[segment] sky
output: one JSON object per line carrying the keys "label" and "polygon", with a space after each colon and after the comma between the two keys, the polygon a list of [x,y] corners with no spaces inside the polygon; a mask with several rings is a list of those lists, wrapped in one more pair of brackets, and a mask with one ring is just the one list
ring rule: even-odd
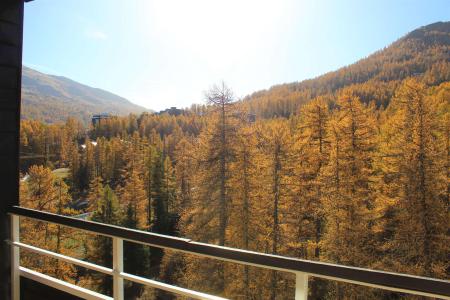
{"label": "sky", "polygon": [[204,93],[213,85],[222,81],[232,88],[237,99],[259,90],[269,88],[274,85],[312,78],[352,63],[390,44],[414,29],[434,22],[450,20],[450,0],[219,0],[35,0],[25,4],[25,16],[23,61],[24,65],[45,73],[64,76],[87,85],[107,90],[149,109],[160,110],[170,107],[188,107],[193,103],[204,103]]}

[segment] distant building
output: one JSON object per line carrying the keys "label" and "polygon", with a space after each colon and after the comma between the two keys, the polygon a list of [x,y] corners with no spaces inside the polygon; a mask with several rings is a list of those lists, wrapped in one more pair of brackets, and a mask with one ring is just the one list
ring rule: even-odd
{"label": "distant building", "polygon": [[233,113],[233,117],[237,118],[243,121],[250,123],[255,123],[256,121],[256,114],[250,113],[245,114],[239,113]]}
{"label": "distant building", "polygon": [[99,124],[100,124],[101,120],[107,119],[110,118],[110,115],[106,113],[102,113],[104,114],[97,114],[92,116],[92,124],[94,127]]}
{"label": "distant building", "polygon": [[250,113],[247,115],[248,121],[249,123],[253,123],[256,122],[256,114]]}
{"label": "distant building", "polygon": [[183,109],[179,109],[175,107],[171,107],[171,108],[163,110],[158,113],[160,115],[166,113],[173,116],[178,116],[184,113],[185,111]]}

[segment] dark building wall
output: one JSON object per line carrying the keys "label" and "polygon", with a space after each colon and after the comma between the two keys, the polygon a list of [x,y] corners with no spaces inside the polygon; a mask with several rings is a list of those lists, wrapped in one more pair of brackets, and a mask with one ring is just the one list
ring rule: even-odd
{"label": "dark building wall", "polygon": [[18,168],[18,152],[20,109],[21,79],[22,41],[23,21],[23,1],[15,0],[1,0],[0,3],[0,194],[0,299],[10,299],[10,249],[5,240],[9,239],[9,219],[5,211],[9,206],[18,204],[19,177]]}
{"label": "dark building wall", "polygon": [[[19,139],[22,57],[23,22],[24,0],[0,0],[0,300],[6,300],[11,299],[10,262],[10,246],[4,241],[10,238],[9,218],[6,212],[8,207],[19,204]],[[21,278],[21,300],[59,300],[63,299],[72,300],[78,300],[79,298],[54,289],[25,278]]]}

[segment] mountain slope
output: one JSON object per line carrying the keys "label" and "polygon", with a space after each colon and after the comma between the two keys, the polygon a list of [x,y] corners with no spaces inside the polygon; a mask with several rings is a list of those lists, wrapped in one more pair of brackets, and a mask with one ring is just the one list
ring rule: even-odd
{"label": "mountain slope", "polygon": [[450,79],[450,22],[438,22],[415,30],[383,49],[353,64],[325,74],[316,78],[287,84],[276,85],[267,90],[256,92],[244,99],[244,103],[259,117],[268,118],[279,116],[288,117],[291,113],[296,113],[301,105],[318,96],[323,96],[333,101],[335,94],[344,88],[350,88],[366,102],[376,99],[376,104],[380,106],[386,106],[399,82],[409,76],[420,76],[428,85],[437,85]]}
{"label": "mountain slope", "polygon": [[147,110],[146,109],[132,103],[126,99],[106,91],[84,85],[64,77],[44,74],[27,67],[23,67],[22,82],[22,118],[27,119],[38,119],[50,123],[64,120],[71,116],[79,118],[88,123],[93,113],[107,113],[117,115],[125,115],[131,113],[139,113]]}

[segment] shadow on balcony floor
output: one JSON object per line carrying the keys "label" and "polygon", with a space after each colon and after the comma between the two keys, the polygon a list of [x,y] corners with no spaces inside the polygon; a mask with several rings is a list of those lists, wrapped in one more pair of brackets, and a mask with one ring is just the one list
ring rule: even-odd
{"label": "shadow on balcony floor", "polygon": [[66,293],[50,287],[46,285],[41,284],[35,281],[23,277],[22,276],[20,280],[21,286],[21,300],[63,300],[61,299],[68,300],[82,300],[82,299]]}

